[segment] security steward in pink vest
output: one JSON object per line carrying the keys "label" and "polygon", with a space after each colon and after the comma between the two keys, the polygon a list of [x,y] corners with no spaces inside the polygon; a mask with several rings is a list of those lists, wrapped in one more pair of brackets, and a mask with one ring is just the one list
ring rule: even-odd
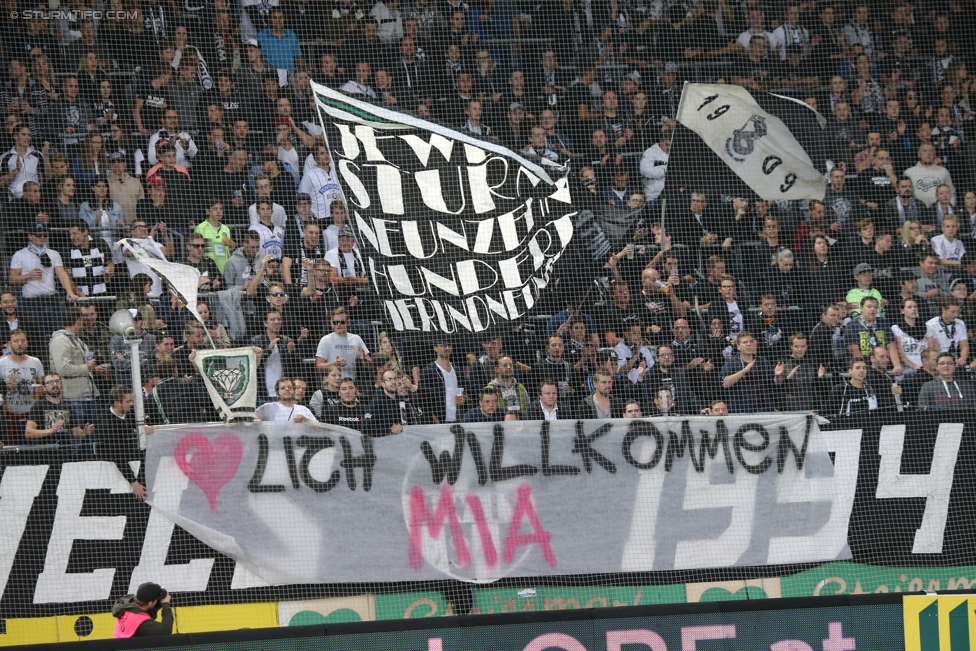
{"label": "security steward in pink vest", "polygon": [[[139,636],[167,635],[172,633],[174,622],[169,593],[156,583],[142,583],[134,595],[130,594],[117,600],[111,612],[116,619],[114,638],[127,638]],[[158,611],[162,611],[162,617],[160,622],[155,621]]]}

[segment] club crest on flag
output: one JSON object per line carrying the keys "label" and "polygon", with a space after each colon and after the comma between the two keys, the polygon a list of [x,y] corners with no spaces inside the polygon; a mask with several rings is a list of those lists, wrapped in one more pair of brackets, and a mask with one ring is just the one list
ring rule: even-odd
{"label": "club crest on flag", "polygon": [[746,157],[753,153],[755,146],[755,141],[767,134],[765,119],[761,116],[753,114],[742,128],[735,130],[732,136],[726,142],[726,152],[734,159],[740,162],[744,162]]}
{"label": "club crest on flag", "polygon": [[257,357],[252,347],[242,347],[233,349],[201,350],[195,351],[194,363],[202,376],[209,395],[216,409],[228,420],[253,417],[256,406],[257,390]]}

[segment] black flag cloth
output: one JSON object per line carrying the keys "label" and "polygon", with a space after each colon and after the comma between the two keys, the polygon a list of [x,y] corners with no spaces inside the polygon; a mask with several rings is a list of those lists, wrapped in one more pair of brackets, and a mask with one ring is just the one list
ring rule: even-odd
{"label": "black flag cloth", "polygon": [[501,144],[416,116],[367,103],[313,83],[320,120],[371,283],[387,319],[396,330],[478,334],[497,325],[507,325],[530,312],[553,281],[552,270],[573,238],[575,212],[566,175],[568,170],[505,148]]}
{"label": "black flag cloth", "polygon": [[670,194],[700,190],[713,195],[725,195],[753,199],[784,200],[823,199],[825,188],[826,135],[824,118],[804,102],[775,94],[750,90],[738,85],[689,84],[683,88],[669,159],[665,192]]}

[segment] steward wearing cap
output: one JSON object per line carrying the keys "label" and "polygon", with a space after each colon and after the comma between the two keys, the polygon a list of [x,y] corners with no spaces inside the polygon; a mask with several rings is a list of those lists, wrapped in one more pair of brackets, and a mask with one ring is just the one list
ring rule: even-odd
{"label": "steward wearing cap", "polygon": [[[848,304],[849,310],[848,315],[855,316],[861,313],[860,307],[862,299],[869,296],[876,298],[880,308],[883,305],[883,297],[879,290],[872,286],[873,280],[873,269],[869,263],[859,263],[854,267],[853,274],[858,286],[850,290],[845,297]],[[879,313],[883,315],[883,310],[879,309]]]}
{"label": "steward wearing cap", "polygon": [[[124,638],[172,634],[174,622],[169,593],[156,583],[142,583],[134,595],[130,594],[118,599],[111,610],[116,621],[113,638]],[[156,614],[161,611],[163,615],[160,622],[155,621]]]}

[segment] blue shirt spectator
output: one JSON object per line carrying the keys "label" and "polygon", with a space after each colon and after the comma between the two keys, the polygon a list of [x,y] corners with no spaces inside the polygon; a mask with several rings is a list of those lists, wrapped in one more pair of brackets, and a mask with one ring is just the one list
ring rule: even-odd
{"label": "blue shirt spectator", "polygon": [[304,57],[296,34],[293,30],[284,29],[284,13],[279,9],[273,9],[270,16],[271,28],[260,31],[256,37],[262,48],[263,57],[266,62],[277,69],[293,70],[296,66],[296,60]]}

